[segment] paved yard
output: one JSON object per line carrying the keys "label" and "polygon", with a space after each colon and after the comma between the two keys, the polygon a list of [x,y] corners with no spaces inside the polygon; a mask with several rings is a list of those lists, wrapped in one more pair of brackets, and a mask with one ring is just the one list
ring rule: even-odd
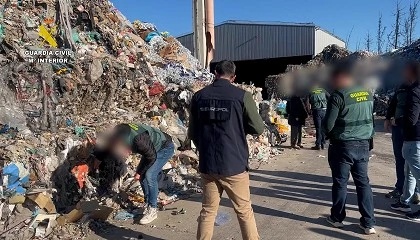
{"label": "paved yard", "polygon": [[[394,165],[390,135],[379,132],[375,140],[375,148],[370,164],[370,177],[374,192],[375,210],[377,221],[377,235],[364,236],[358,226],[360,216],[357,210],[357,203],[354,184],[349,185],[348,210],[345,228],[341,230],[332,228],[327,225],[325,219],[329,212],[331,194],[330,189],[331,183],[330,174],[325,151],[320,152],[308,150],[295,151],[286,149],[284,154],[257,169],[252,171],[251,177],[252,181],[251,186],[253,205],[260,234],[262,239],[300,239],[304,240],[333,239],[420,239],[420,223],[413,222],[404,218],[402,214],[391,210],[389,206],[392,202],[384,197],[385,193],[391,190],[395,180]],[[187,214],[174,216],[169,211],[161,212],[153,227],[136,225],[129,221],[123,222],[114,222],[107,228],[89,237],[89,239],[127,239],[142,234],[145,239],[195,239],[197,219],[200,209],[200,195],[176,203],[170,206],[187,209]],[[225,196],[221,203],[220,212],[228,213],[232,219],[226,225],[215,227],[215,234],[213,239],[241,239],[239,227],[230,202]],[[312,145],[313,139],[305,139],[307,149]],[[413,209],[419,209],[419,205]]]}

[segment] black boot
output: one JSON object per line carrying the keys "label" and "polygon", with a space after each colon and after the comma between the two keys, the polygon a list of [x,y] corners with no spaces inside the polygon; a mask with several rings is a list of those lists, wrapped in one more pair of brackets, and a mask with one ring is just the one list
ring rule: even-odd
{"label": "black boot", "polygon": [[314,150],[321,150],[321,147],[319,146],[315,146],[310,149]]}

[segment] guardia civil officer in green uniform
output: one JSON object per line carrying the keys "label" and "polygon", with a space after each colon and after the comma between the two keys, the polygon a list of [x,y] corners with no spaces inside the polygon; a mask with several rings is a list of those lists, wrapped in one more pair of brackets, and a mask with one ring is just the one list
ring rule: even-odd
{"label": "guardia civil officer in green uniform", "polygon": [[311,91],[307,99],[307,104],[308,110],[311,110],[316,131],[316,139],[315,146],[311,149],[316,150],[324,149],[325,139],[325,135],[322,130],[322,123],[326,113],[327,105],[327,100],[330,95],[325,89],[318,87],[314,87]]}
{"label": "guardia civil officer in green uniform", "polygon": [[159,191],[158,190],[158,175],[161,171],[162,167],[171,159],[174,153],[174,145],[171,137],[158,129],[144,124],[120,124],[115,127],[113,136],[109,144],[114,153],[127,157],[131,153],[136,153],[142,155],[142,158],[137,168],[135,178],[140,181],[145,197],[144,214],[139,224],[149,224],[157,218],[157,199]]}
{"label": "guardia civil officer in green uniform", "polygon": [[374,132],[373,123],[373,97],[371,92],[364,88],[356,85],[350,73],[348,64],[341,64],[332,72],[332,85],[335,90],[332,94],[328,102],[326,115],[323,127],[326,135],[330,142],[328,157],[329,164],[332,172],[333,185],[332,188],[332,202],[331,215],[326,219],[330,224],[339,228],[344,226],[342,223],[346,216],[345,206],[347,197],[347,184],[351,172],[356,187],[359,210],[362,216],[360,219],[360,226],[366,234],[376,234],[374,227],[375,223],[373,200],[373,196],[368,176],[368,166],[370,146],[370,140],[373,136]]}

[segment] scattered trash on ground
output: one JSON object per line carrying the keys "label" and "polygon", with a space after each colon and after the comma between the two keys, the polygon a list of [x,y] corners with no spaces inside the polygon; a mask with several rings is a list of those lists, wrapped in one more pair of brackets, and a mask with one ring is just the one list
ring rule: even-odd
{"label": "scattered trash on ground", "polygon": [[172,215],[174,215],[186,214],[186,209],[185,211],[182,207],[182,209],[178,211],[174,211],[173,210]]}
{"label": "scattered trash on ground", "polygon": [[215,220],[215,226],[222,226],[228,223],[231,219],[230,215],[228,213],[220,212],[219,212],[216,217]]}

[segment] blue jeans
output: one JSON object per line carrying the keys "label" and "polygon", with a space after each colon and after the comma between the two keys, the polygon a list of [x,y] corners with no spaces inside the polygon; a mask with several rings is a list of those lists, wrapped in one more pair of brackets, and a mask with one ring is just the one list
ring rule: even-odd
{"label": "blue jeans", "polygon": [[325,136],[322,130],[322,125],[323,119],[324,119],[326,114],[326,110],[322,109],[315,109],[312,111],[313,119],[316,131],[316,140],[315,145],[319,147],[322,146],[324,146],[325,142]]}
{"label": "blue jeans", "polygon": [[351,172],[356,188],[359,210],[362,216],[359,221],[363,227],[373,227],[375,224],[373,199],[373,195],[369,181],[368,174],[369,148],[369,143],[368,139],[363,141],[357,141],[335,142],[330,144],[328,155],[328,159],[332,173],[333,184],[332,189],[332,201],[333,205],[331,209],[331,218],[335,221],[341,222],[345,219],[346,215],[345,207],[347,198],[347,186],[350,173]]}
{"label": "blue jeans", "polygon": [[420,141],[404,141],[403,148],[403,155],[406,161],[406,168],[405,166],[406,174],[403,194],[401,197],[400,201],[406,204],[410,204],[413,197],[415,193],[416,184],[420,183]]}
{"label": "blue jeans", "polygon": [[392,129],[392,138],[394,157],[395,157],[396,171],[397,180],[395,186],[396,189],[401,193],[403,192],[405,177],[405,160],[403,156],[402,151],[404,139],[403,132],[403,128],[399,126],[393,126]]}
{"label": "blue jeans", "polygon": [[152,166],[147,170],[145,174],[141,176],[141,186],[144,192],[145,202],[149,204],[152,208],[157,208],[157,199],[159,191],[158,186],[158,176],[161,171],[163,167],[172,157],[174,153],[174,145],[172,142],[170,145],[163,149],[157,152],[156,160]]}

